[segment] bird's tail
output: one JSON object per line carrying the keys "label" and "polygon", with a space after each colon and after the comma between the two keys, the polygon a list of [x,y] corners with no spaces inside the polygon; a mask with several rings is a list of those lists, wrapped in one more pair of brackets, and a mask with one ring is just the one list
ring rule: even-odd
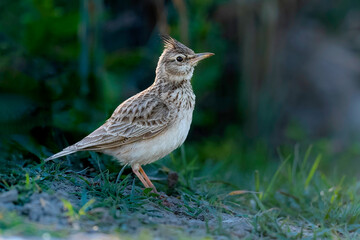
{"label": "bird's tail", "polygon": [[49,157],[44,160],[45,162],[51,160],[67,155],[71,154],[78,151],[74,146],[70,146],[66,148],[60,152],[57,153]]}

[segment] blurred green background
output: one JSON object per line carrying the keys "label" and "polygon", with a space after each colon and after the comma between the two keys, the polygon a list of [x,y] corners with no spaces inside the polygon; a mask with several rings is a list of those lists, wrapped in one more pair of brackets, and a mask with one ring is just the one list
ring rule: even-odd
{"label": "blurred green background", "polygon": [[185,145],[186,154],[198,163],[220,168],[225,167],[234,170],[225,175],[220,170],[218,175],[227,180],[237,177],[240,181],[239,173],[251,173],[255,170],[272,168],[283,155],[305,150],[311,145],[325,156],[321,166],[324,170],[337,174],[341,173],[356,174],[360,169],[357,163],[360,153],[360,0],[320,0],[316,1],[296,0],[239,0],[235,1],[215,0],[139,0],[135,1],[127,0],[116,1],[94,0],[69,1],[65,0],[1,0],[0,8],[0,163],[2,171],[16,163],[24,165],[36,162],[79,140],[104,122],[121,102],[152,84],[155,74],[155,68],[163,47],[159,34],[169,34],[198,52],[215,52],[215,56],[203,62],[197,67],[192,81],[197,100],[192,127]]}

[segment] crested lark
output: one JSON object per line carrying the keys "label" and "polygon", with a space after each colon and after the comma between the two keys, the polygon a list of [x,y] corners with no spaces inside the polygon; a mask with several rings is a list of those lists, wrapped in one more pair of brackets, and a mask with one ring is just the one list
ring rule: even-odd
{"label": "crested lark", "polygon": [[195,101],[195,97],[190,80],[193,74],[194,68],[200,60],[204,59],[215,54],[212,53],[203,53],[195,54],[194,51],[169,36],[162,36],[165,48],[159,59],[156,71],[156,77],[154,83],[148,88],[125,101],[117,107],[111,117],[100,127],[80,141],[66,148],[60,152],[44,160],[47,161],[79,151],[94,151],[112,155],[123,164],[129,164],[136,175],[146,188],[151,187],[156,193],[156,189],[140,165],[149,164],[165,156],[183,144],[187,136],[191,124]]}

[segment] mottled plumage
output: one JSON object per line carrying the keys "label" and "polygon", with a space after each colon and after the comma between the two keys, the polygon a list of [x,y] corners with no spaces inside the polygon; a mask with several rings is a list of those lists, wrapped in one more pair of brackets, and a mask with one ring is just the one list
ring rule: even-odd
{"label": "mottled plumage", "polygon": [[50,160],[79,151],[95,151],[105,153],[113,156],[119,160],[122,164],[129,164],[135,173],[146,187],[152,187],[156,192],[155,188],[142,169],[141,165],[147,164],[155,161],[165,156],[177,148],[185,141],[191,124],[195,101],[195,96],[190,82],[194,68],[199,61],[214,54],[208,53],[195,54],[194,51],[169,36],[162,36],[165,48],[159,60],[156,70],[156,77],[154,82],[150,87],[128,99],[118,106],[110,118],[100,127],[80,141],[66,148],[62,151],[46,159]]}

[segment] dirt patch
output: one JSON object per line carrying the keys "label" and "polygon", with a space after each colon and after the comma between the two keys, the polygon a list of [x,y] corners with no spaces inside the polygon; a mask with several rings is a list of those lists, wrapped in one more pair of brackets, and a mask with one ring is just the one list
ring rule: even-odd
{"label": "dirt patch", "polygon": [[3,193],[0,196],[0,210],[16,211],[20,215],[26,216],[31,221],[46,225],[52,225],[58,228],[69,227],[69,220],[65,213],[66,211],[62,199],[66,199],[77,207],[79,200],[75,196],[69,193],[78,191],[80,190],[68,181],[57,181],[49,183],[49,186],[51,190],[50,193],[46,192],[34,192],[24,204],[18,204],[19,196],[18,190],[14,189]]}
{"label": "dirt patch", "polygon": [[[230,235],[238,237],[245,237],[252,228],[247,219],[218,211],[210,206],[206,201],[202,201],[199,205],[195,203],[187,203],[190,208],[202,212],[196,216],[190,216],[188,208],[186,207],[181,199],[171,196],[167,196],[165,200],[169,209],[169,210],[160,209],[157,205],[146,204],[145,208],[149,210],[148,213],[137,216],[139,220],[145,224],[155,224],[153,223],[181,228],[185,232],[193,236],[215,235],[222,235],[220,234]],[[161,230],[157,233],[161,236]]]}
{"label": "dirt patch", "polygon": [[[146,201],[141,207],[142,211],[132,211],[125,213],[121,213],[116,220],[108,213],[106,209],[92,209],[93,212],[100,211],[104,213],[101,217],[103,219],[81,219],[76,222],[70,220],[66,213],[68,212],[64,205],[63,199],[67,200],[76,208],[81,208],[80,199],[81,188],[77,186],[70,181],[58,181],[49,183],[48,184],[50,191],[32,194],[27,203],[21,206],[16,204],[18,194],[15,189],[4,193],[0,194],[0,209],[14,210],[19,214],[27,217],[30,221],[55,226],[56,229],[64,228],[78,230],[87,232],[91,234],[97,234],[100,232],[106,232],[110,233],[115,229],[119,229],[124,232],[132,235],[141,233],[144,229],[151,232],[154,237],[162,239],[173,239],[177,232],[183,235],[203,237],[206,236],[215,236],[218,240],[225,236],[239,238],[244,237],[251,231],[252,227],[245,218],[230,213],[226,213],[214,208],[207,201],[199,201],[195,202],[187,201],[186,203],[178,196],[165,196],[160,204],[158,202]],[[132,186],[128,186],[123,194],[130,194]],[[101,201],[100,198],[95,201]],[[123,222],[120,218],[124,218]]]}
{"label": "dirt patch", "polygon": [[30,202],[26,204],[18,209],[23,215],[28,216],[31,221],[38,222],[42,224],[48,224],[55,225],[58,227],[68,224],[67,217],[64,216],[64,208],[63,204],[59,198],[55,195],[50,195],[47,193],[34,193],[30,198]]}

